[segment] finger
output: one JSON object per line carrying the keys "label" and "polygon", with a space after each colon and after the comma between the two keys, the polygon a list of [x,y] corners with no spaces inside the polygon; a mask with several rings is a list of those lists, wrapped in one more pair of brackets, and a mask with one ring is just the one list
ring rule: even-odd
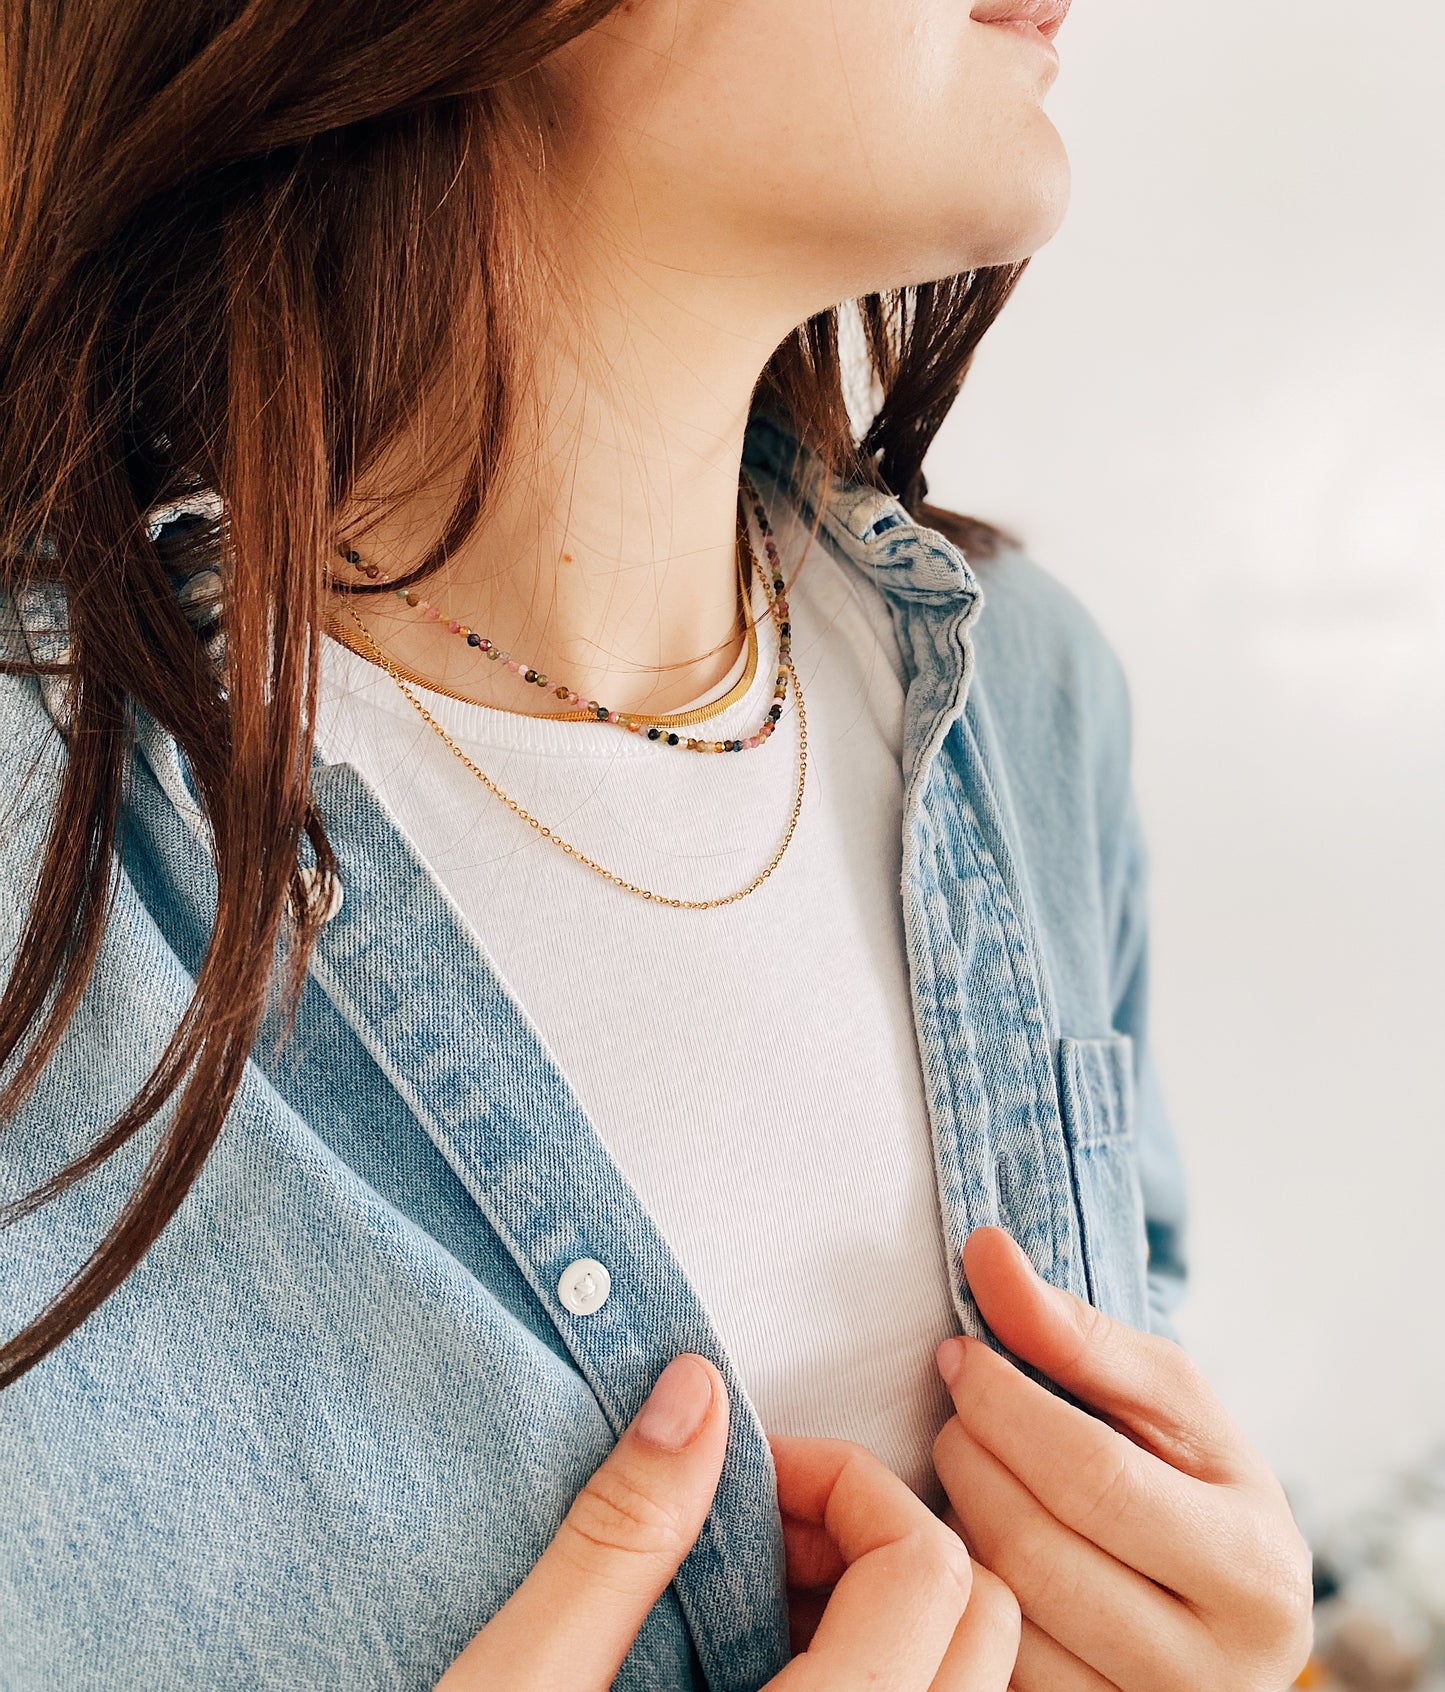
{"label": "finger", "polygon": [[1212,1486],[1183,1473],[1031,1379],[981,1341],[961,1339],[941,1348],[958,1366],[947,1383],[959,1419],[968,1434],[1002,1463],[1053,1517],[1122,1562],[1192,1601],[1214,1599],[1212,1570],[1250,1551],[1235,1529],[1241,1518],[1236,1493]]}
{"label": "finger", "polygon": [[972,1572],[972,1585],[967,1607],[930,1688],[930,1692],[1008,1692],[1020,1641],[1022,1612],[1014,1593],[994,1574],[975,1561]]}
{"label": "finger", "polygon": [[[1020,1636],[1021,1615],[1016,1597],[996,1576],[975,1562],[968,1604],[931,1686],[929,1692],[1007,1692]],[[788,1592],[790,1648],[794,1656],[807,1649],[831,1595],[831,1590],[795,1590],[790,1584]]]}
{"label": "finger", "polygon": [[1004,1346],[1087,1404],[1119,1420],[1140,1443],[1174,1467],[1205,1481],[1231,1482],[1256,1476],[1261,1461],[1183,1347],[1170,1340],[1134,1329],[1039,1277],[1022,1248],[1000,1227],[980,1227],[971,1233],[964,1245],[965,1276],[987,1324]]}
{"label": "finger", "polygon": [[1148,1676],[1162,1662],[1185,1665],[1199,1660],[1209,1644],[1204,1624],[1174,1596],[1056,1520],[994,1456],[975,1442],[955,1416],[948,1421],[934,1445],[935,1465],[961,1521],[971,1554],[1003,1580],[1017,1597],[1025,1617],[1104,1676],[1126,1686],[1156,1685]]}
{"label": "finger", "polygon": [[1022,1624],[1021,1639],[1013,1677],[1014,1692],[1119,1692],[1115,1685],[1061,1646],[1026,1617]]}
{"label": "finger", "polygon": [[726,1385],[711,1362],[683,1353],[667,1366],[637,1417],[577,1497],[549,1545],[524,1582],[444,1674],[436,1692],[548,1692],[608,1692],[644,1620],[695,1541],[713,1500],[727,1442],[728,1408]]}
{"label": "finger", "polygon": [[943,1659],[967,1604],[973,1574],[966,1551],[919,1497],[867,1449],[850,1441],[769,1436],[777,1470],[780,1509],[797,1521],[825,1528],[846,1565],[804,1654],[795,1658],[770,1684],[770,1692],[856,1692],[873,1687],[925,1692]]}

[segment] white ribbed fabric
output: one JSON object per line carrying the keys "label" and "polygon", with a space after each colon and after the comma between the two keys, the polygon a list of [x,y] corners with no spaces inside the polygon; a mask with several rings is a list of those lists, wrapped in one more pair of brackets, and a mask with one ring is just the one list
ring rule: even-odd
{"label": "white ribbed fabric", "polygon": [[[672,1247],[712,1317],[766,1431],[859,1440],[938,1510],[945,1500],[932,1470],[931,1443],[952,1409],[932,1362],[935,1344],[955,1331],[904,946],[900,889],[904,672],[886,600],[858,574],[815,545],[787,505],[774,498],[769,509],[788,580],[792,645],[808,722],[808,781],[795,835],[771,878],[735,904],[701,912],[663,908],[612,885],[541,837],[474,778],[380,668],[326,640],[317,739],[329,758],[351,762],[375,789],[463,913]],[[550,828],[616,874],[661,894],[713,898],[747,885],[777,850],[797,791],[797,715],[791,689],[777,731],[758,749],[708,756],[660,746],[616,726],[521,716],[540,694],[516,681],[517,713],[465,703],[417,686],[418,697],[493,781]],[[748,694],[687,732],[721,740],[753,733],[772,701],[779,643],[761,582],[753,582],[760,657]],[[685,709],[725,695],[744,672],[741,655],[731,674]]]}

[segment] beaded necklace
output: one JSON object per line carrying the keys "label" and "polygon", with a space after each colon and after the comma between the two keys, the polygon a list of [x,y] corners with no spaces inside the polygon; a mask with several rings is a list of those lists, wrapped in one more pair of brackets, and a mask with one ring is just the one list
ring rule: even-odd
{"label": "beaded necklace", "polygon": [[[791,670],[790,657],[791,628],[778,551],[765,511],[750,478],[743,471],[741,477],[753,502],[772,572],[774,618],[779,627],[780,645],[773,706],[753,735],[720,741],[678,734],[656,715],[613,710],[593,699],[587,699],[563,683],[553,683],[545,674],[517,659],[464,622],[448,615],[413,588],[397,588],[396,597],[420,612],[425,620],[439,623],[473,649],[505,667],[528,684],[551,690],[557,699],[581,707],[579,718],[614,724],[668,746],[701,752],[753,750],[770,736],[780,716]],[[367,579],[385,582],[391,578],[374,564],[365,563],[354,549],[337,549],[342,557]],[[746,546],[753,572],[759,569],[740,502],[738,531],[739,553]],[[348,606],[354,622],[361,624],[353,609]],[[393,665],[394,673],[405,674],[400,665]],[[410,679],[429,686],[422,678],[413,675]]]}
{"label": "beaded necklace", "polygon": [[[737,550],[739,608],[746,634],[745,659],[742,671],[725,693],[691,709],[657,714],[644,720],[669,729],[706,721],[723,713],[730,706],[750,692],[757,669],[759,647],[756,620],[747,601],[748,578],[744,574],[744,540],[739,532]],[[472,695],[447,686],[394,660],[396,671],[407,680],[464,704],[477,705],[483,703]],[[563,722],[599,722],[596,712],[585,710],[532,712],[506,706],[508,713],[533,719]],[[350,651],[370,661],[370,656],[335,617],[326,620],[325,631]],[[570,563],[572,556],[563,553],[563,560]]]}
{"label": "beaded necklace", "polygon": [[[733,903],[755,890],[771,875],[791,841],[801,809],[806,779],[806,721],[801,688],[790,656],[790,627],[780,561],[766,511],[745,471],[741,475],[752,501],[772,570],[769,610],[779,631],[780,661],[772,707],[754,735],[714,742],[679,735],[633,713],[619,713],[588,699],[583,708],[600,722],[611,723],[665,745],[701,752],[738,751],[760,747],[771,735],[781,714],[789,677],[794,687],[799,725],[797,791],[785,834],[766,868],[744,888],[713,900],[686,900],[666,896],[638,886],[610,872],[546,827],[495,784],[451,737],[410,688],[351,607],[346,607],[374,661],[386,670],[417,711],[467,769],[543,837],[610,882],[648,901],[679,909],[710,909]],[[500,662],[503,655],[460,621],[447,618],[445,627]],[[397,594],[433,621],[444,621],[442,613],[411,590],[400,589]],[[507,656],[509,667],[529,683],[548,687],[548,679]],[[389,579],[374,565],[363,564],[357,554],[349,550],[341,554],[371,580]],[[754,570],[760,569],[743,521],[739,526]],[[558,684],[557,697],[579,703],[580,696]]]}

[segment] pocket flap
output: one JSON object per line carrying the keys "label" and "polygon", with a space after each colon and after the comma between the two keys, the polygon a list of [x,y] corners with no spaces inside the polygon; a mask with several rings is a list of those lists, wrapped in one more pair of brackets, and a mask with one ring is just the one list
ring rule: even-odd
{"label": "pocket flap", "polygon": [[1074,1143],[1085,1146],[1132,1135],[1134,1118],[1134,1069],[1132,1036],[1122,1032],[1096,1038],[1061,1037],[1059,1044],[1065,1120]]}
{"label": "pocket flap", "polygon": [[1134,1044],[1131,1036],[1117,1032],[1100,1038],[1060,1037],[1059,1050],[1062,1115],[1076,1183],[1089,1302],[1133,1327],[1147,1329],[1147,1236],[1134,1133]]}

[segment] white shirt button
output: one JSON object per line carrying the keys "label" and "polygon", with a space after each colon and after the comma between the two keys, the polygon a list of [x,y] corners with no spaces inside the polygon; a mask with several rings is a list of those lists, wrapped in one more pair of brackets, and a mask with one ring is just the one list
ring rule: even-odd
{"label": "white shirt button", "polygon": [[309,905],[320,907],[321,921],[328,922],[340,911],[344,897],[344,892],[339,876],[323,877],[322,872],[316,866],[302,866],[300,872]]}
{"label": "white shirt button", "polygon": [[564,1271],[558,1283],[558,1294],[565,1308],[574,1314],[587,1315],[596,1311],[606,1302],[610,1291],[610,1273],[602,1263],[592,1258],[582,1258],[571,1263]]}

